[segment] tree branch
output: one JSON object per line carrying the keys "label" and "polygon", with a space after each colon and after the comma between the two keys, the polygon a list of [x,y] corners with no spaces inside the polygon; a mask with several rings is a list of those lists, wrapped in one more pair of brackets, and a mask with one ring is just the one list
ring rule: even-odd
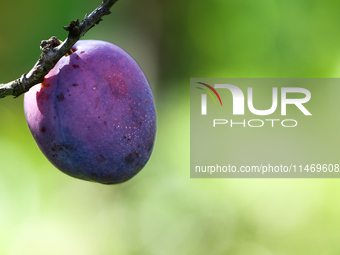
{"label": "tree branch", "polygon": [[48,40],[42,41],[40,46],[42,53],[34,67],[30,70],[28,74],[23,74],[20,78],[5,84],[0,84],[0,99],[10,95],[17,97],[26,92],[32,87],[37,84],[43,82],[44,78],[60,59],[62,57],[69,52],[74,44],[89,30],[101,21],[103,16],[110,14],[110,9],[117,0],[103,0],[100,6],[95,9],[90,15],[86,14],[84,20],[79,24],[79,20],[75,21],[71,21],[69,26],[63,28],[69,32],[68,36],[64,42],[62,42],[55,37],[52,37]]}

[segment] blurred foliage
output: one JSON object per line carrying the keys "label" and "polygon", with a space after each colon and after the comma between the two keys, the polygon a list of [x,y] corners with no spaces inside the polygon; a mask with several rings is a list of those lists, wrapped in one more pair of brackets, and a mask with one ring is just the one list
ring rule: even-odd
{"label": "blurred foliage", "polygon": [[[0,100],[0,170],[0,254],[59,254],[99,255],[114,254],[233,254],[237,255],[302,254],[340,254],[338,217],[340,206],[336,201],[340,190],[339,180],[299,179],[189,179],[189,78],[197,77],[338,77],[340,73],[338,25],[340,21],[340,3],[334,0],[319,1],[313,0],[287,1],[269,0],[214,0],[160,1],[152,0],[136,1],[120,0],[113,6],[111,15],[104,17],[104,21],[90,31],[84,38],[105,40],[117,44],[133,56],[145,72],[155,93],[158,115],[158,136],[151,160],[141,173],[126,183],[113,186],[104,186],[74,179],[63,174],[52,166],[39,151],[26,125],[22,104],[23,96],[17,99],[7,98]],[[40,55],[39,42],[54,35],[63,40],[67,34],[62,27],[92,11],[101,1],[0,0],[0,82],[10,81],[29,71]]]}

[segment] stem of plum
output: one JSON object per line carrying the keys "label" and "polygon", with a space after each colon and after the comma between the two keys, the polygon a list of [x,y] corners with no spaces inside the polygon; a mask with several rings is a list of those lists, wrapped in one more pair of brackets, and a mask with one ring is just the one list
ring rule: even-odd
{"label": "stem of plum", "polygon": [[68,37],[58,45],[57,38],[50,37],[52,38],[49,40],[43,41],[44,43],[40,46],[42,53],[33,68],[26,74],[24,74],[19,78],[8,83],[0,84],[0,99],[11,95],[15,97],[15,98],[27,92],[32,87],[37,84],[43,82],[45,75],[53,68],[60,58],[66,55],[67,56],[73,53],[71,49],[74,44],[89,30],[102,21],[102,17],[111,13],[110,8],[119,0],[104,0],[90,15],[86,14],[84,20],[80,23],[78,18],[76,21],[71,21],[69,26],[64,27],[65,30],[69,31]]}

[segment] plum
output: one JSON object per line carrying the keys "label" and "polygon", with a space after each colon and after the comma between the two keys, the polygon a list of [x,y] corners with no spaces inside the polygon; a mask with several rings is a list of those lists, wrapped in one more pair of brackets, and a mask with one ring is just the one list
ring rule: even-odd
{"label": "plum", "polygon": [[48,73],[43,82],[32,87],[24,96],[24,109],[28,126],[38,146],[42,152],[53,165],[63,172],[73,177],[85,180],[106,184],[114,184],[123,182],[133,177],[143,168],[149,159],[153,150],[156,133],[156,113],[153,95],[147,79],[141,69],[132,57],[122,49],[112,43],[96,40],[83,40],[76,43],[72,49],[73,53],[60,59],[55,67]]}

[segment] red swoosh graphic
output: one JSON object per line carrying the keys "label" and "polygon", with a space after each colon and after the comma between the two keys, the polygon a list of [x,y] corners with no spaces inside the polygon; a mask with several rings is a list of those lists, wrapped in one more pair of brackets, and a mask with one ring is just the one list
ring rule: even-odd
{"label": "red swoosh graphic", "polygon": [[219,95],[215,89],[209,85],[201,82],[196,82],[203,85],[207,87],[213,91],[215,93],[219,100],[222,107],[222,102]]}

